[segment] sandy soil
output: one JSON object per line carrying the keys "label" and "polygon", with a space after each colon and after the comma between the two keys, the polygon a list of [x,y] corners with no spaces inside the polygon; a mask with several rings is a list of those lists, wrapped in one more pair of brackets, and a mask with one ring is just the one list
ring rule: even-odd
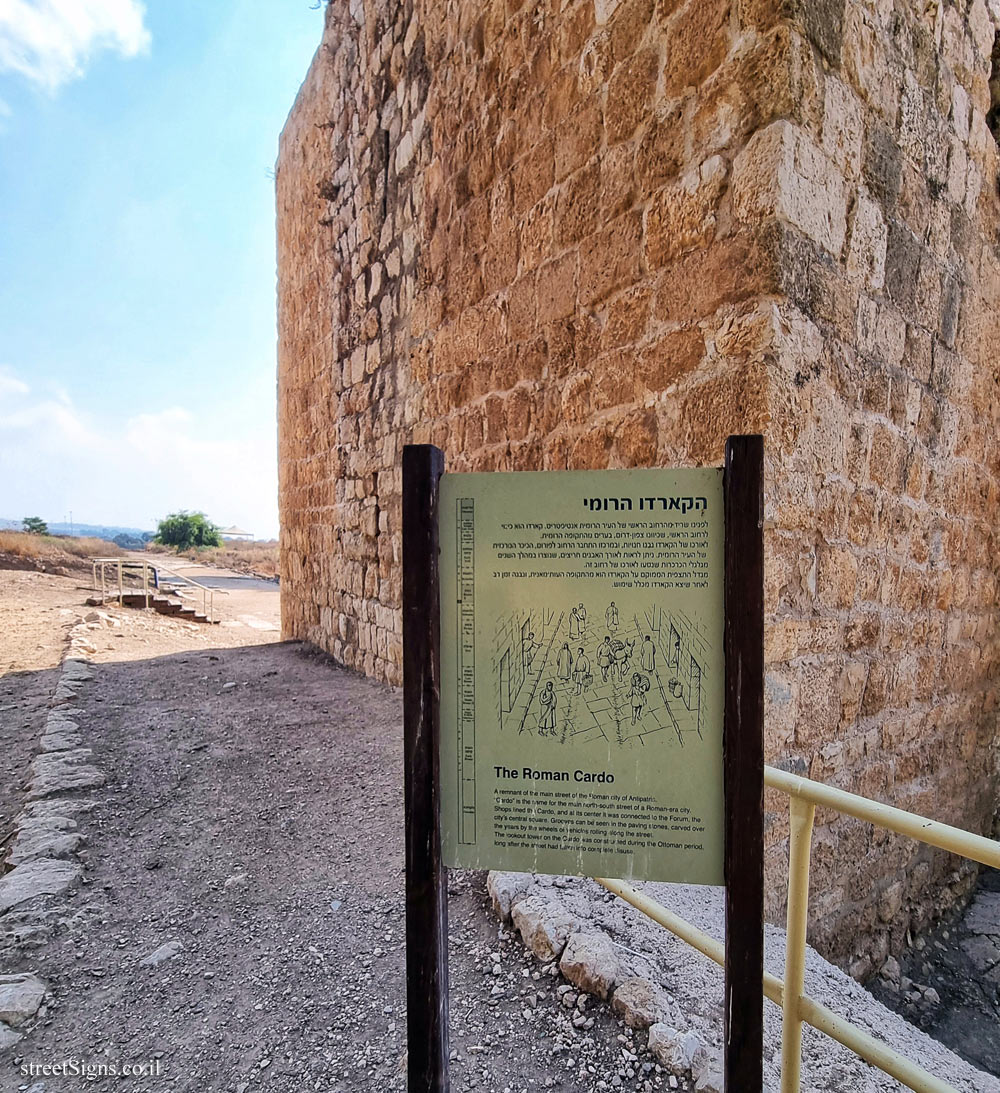
{"label": "sandy soil", "polygon": [[[95,1078],[91,1088],[198,1091],[403,1090],[405,1086],[404,932],[400,697],[261,627],[277,617],[277,586],[225,600],[222,626],[198,626],[139,611],[107,609],[89,624],[96,672],[75,700],[85,742],[109,781],[91,794],[96,806],[80,818],[85,884],[48,904],[44,940],[27,948],[0,925],[0,972],[33,971],[48,983],[52,997],[22,1042],[0,1057],[0,1089],[43,1093],[76,1087],[79,1078],[32,1078],[28,1068],[73,1058],[91,1065],[150,1061],[164,1071],[159,1080]],[[559,980],[536,963],[488,911],[481,874],[453,874],[450,889],[453,1087],[516,1092],[530,1088],[659,1090],[685,1087],[641,1053],[641,1039],[596,1006],[591,1029],[574,1028],[556,993]],[[4,740],[14,761],[3,787],[3,814],[13,814],[31,755],[67,623],[89,613],[77,582],[44,575],[0,573],[4,618],[18,620],[18,643],[6,651]],[[176,955],[152,965],[141,962],[169,942],[178,942]]]}

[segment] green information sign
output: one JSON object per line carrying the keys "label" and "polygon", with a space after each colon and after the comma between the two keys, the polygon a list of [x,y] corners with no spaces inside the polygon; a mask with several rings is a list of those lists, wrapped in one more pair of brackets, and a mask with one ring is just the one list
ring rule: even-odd
{"label": "green information sign", "polygon": [[723,470],[707,469],[444,474],[440,493],[441,653],[440,769],[442,850],[445,865],[711,884],[723,884]]}

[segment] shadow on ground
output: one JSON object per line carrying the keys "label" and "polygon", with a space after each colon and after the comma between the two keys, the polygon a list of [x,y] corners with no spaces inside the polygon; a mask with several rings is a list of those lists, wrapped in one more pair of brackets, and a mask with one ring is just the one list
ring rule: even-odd
{"label": "shadow on ground", "polygon": [[[36,972],[50,987],[52,999],[24,1040],[0,1062],[0,1089],[26,1087],[28,1067],[72,1058],[115,1064],[152,1060],[169,1075],[174,1091],[405,1089],[405,1049],[401,704],[399,694],[336,667],[328,658],[294,642],[209,650],[98,665],[76,699],[84,741],[108,781],[92,794],[96,806],[81,818],[85,884],[40,906],[46,917],[43,943],[25,950],[0,928],[0,970]],[[573,1030],[549,979],[487,912],[481,874],[453,874],[451,883],[454,1082],[486,1089],[539,1087],[587,1088],[622,1065],[620,1026],[603,1012],[591,1036]],[[94,1089],[133,1088],[113,1078],[98,1078]],[[67,1079],[47,1079],[34,1093],[68,1087]],[[649,1089],[669,1088],[649,1063]]]}

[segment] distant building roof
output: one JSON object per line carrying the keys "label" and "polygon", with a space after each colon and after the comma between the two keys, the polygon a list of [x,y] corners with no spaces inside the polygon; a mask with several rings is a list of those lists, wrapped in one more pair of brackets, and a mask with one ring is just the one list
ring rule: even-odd
{"label": "distant building roof", "polygon": [[220,529],[220,535],[234,535],[252,537],[252,533],[234,525],[230,527]]}

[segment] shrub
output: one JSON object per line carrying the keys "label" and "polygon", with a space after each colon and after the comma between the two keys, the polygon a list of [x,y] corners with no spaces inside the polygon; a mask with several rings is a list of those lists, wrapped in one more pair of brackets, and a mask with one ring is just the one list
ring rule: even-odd
{"label": "shrub", "polygon": [[190,513],[183,511],[171,514],[160,521],[153,541],[161,545],[175,547],[178,551],[198,547],[219,546],[221,542],[218,528],[201,512]]}

